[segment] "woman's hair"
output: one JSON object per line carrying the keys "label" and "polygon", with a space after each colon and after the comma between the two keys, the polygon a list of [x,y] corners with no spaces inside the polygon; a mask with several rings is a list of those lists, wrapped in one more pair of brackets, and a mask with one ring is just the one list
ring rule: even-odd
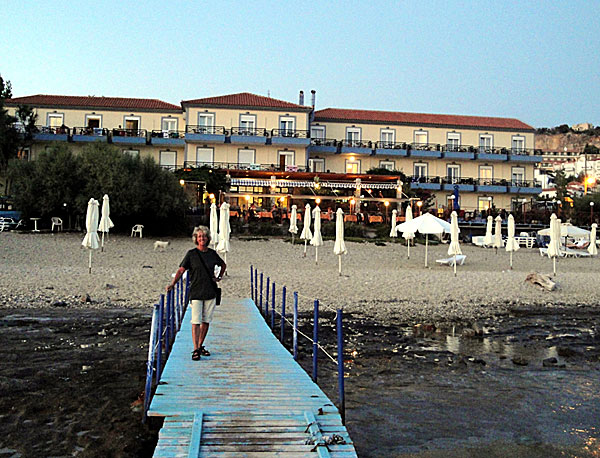
{"label": "woman's hair", "polygon": [[197,245],[197,239],[196,241],[197,234],[201,232],[205,234],[208,240],[209,244],[211,240],[210,231],[206,226],[198,226],[196,227],[195,227],[192,235],[192,239],[195,245],[196,243]]}

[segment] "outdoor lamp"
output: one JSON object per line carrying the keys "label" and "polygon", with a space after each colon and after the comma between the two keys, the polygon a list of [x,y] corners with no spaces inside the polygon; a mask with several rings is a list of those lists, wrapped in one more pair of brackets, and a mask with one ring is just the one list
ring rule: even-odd
{"label": "outdoor lamp", "polygon": [[386,206],[387,208],[390,204],[389,201],[384,201],[385,208]]}
{"label": "outdoor lamp", "polygon": [[185,185],[185,181],[184,179],[180,179],[179,182],[180,185],[183,186]]}
{"label": "outdoor lamp", "polygon": [[350,202],[353,206],[355,203],[355,199],[351,199]]}
{"label": "outdoor lamp", "polygon": [[249,195],[245,195],[245,200],[248,201],[250,200],[250,196]]}
{"label": "outdoor lamp", "polygon": [[316,204],[320,204],[321,200],[322,199],[318,198],[314,201],[316,201]]}
{"label": "outdoor lamp", "polygon": [[215,195],[212,193],[210,193],[209,196],[210,199],[213,200],[215,199]]}

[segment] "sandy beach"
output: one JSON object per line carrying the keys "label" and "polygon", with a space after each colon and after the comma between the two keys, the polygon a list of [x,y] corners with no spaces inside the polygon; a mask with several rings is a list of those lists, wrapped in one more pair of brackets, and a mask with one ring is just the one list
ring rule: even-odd
{"label": "sandy beach", "polygon": [[[557,264],[557,291],[548,292],[523,282],[529,272],[552,273],[552,260],[539,255],[539,250],[522,248],[513,255],[513,270],[509,270],[509,254],[502,250],[486,249],[463,243],[462,249],[467,258],[454,277],[451,267],[437,265],[435,259],[447,258],[447,244],[428,246],[428,268],[424,267],[425,247],[421,245],[411,247],[409,260],[406,245],[393,242],[380,247],[372,243],[347,243],[348,254],[342,256],[342,276],[338,276],[338,257],[333,254],[333,241],[327,241],[319,250],[318,265],[315,261],[315,247],[308,246],[307,257],[302,257],[303,244],[296,241],[295,245],[281,239],[263,240],[241,240],[233,238],[230,251],[227,255],[228,273],[222,284],[225,296],[238,298],[250,296],[250,264],[275,281],[278,288],[285,285],[289,291],[298,291],[301,296],[300,306],[307,309],[315,298],[333,308],[342,307],[349,312],[359,312],[382,319],[415,320],[443,320],[484,318],[518,306],[593,305],[600,303],[600,290],[595,283],[600,269],[599,258],[560,258]],[[170,243],[165,252],[152,250],[154,239],[110,235],[103,252],[93,252],[92,273],[88,273],[88,252],[80,246],[81,234],[30,234],[2,233],[0,239],[0,306],[5,307],[41,307],[63,302],[70,305],[81,305],[82,298],[89,296],[92,306],[149,307],[156,302],[185,253],[192,245],[188,238],[167,239]]]}
{"label": "sandy beach", "polygon": [[[560,259],[557,266],[557,291],[549,292],[523,282],[528,272],[552,273],[552,260],[540,257],[538,249],[522,249],[514,254],[514,270],[509,270],[509,254],[463,244],[466,261],[455,278],[451,267],[437,265],[434,260],[447,257],[448,244],[429,246],[429,268],[424,267],[425,246],[413,246],[408,260],[406,244],[347,243],[348,254],[343,257],[343,276],[338,275],[338,259],[333,253],[333,241],[324,241],[317,265],[313,246],[303,258],[303,244],[276,239],[233,239],[227,256],[228,274],[222,282],[225,297],[250,297],[250,264],[275,280],[279,296],[282,285],[300,294],[301,324],[309,334],[312,300],[320,299],[326,322],[329,308],[344,307],[347,369],[347,425],[360,456],[585,456],[600,449],[596,420],[600,414],[599,382],[600,350],[598,343],[600,289],[597,285],[600,258]],[[166,251],[153,251],[154,238],[134,238],[111,234],[103,252],[93,252],[91,275],[88,271],[88,252],[80,246],[83,234],[58,234],[0,233],[0,327],[0,456],[151,456],[160,424],[142,425],[137,397],[143,390],[151,310],[187,250],[192,247],[191,238],[170,238]],[[333,400],[337,399],[334,368],[324,364],[320,384]],[[323,344],[334,352],[334,333],[323,331]],[[309,369],[309,350],[301,352],[300,364]],[[484,331],[477,335],[460,333],[478,326]]]}

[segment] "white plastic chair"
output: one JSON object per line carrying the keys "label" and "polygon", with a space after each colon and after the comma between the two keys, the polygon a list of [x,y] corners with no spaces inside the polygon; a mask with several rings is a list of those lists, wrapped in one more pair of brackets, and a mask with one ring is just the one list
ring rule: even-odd
{"label": "white plastic chair", "polygon": [[63,226],[63,222],[61,218],[57,217],[52,217],[51,220],[52,224],[51,231],[53,232],[55,227],[57,227],[57,231],[58,230],[62,231]]}
{"label": "white plastic chair", "polygon": [[[453,268],[455,259],[453,255],[452,257],[441,259],[436,260],[436,263],[443,265],[452,266]],[[456,261],[457,265],[463,265],[466,259],[466,255],[456,255]]]}
{"label": "white plastic chair", "polygon": [[140,224],[137,224],[132,227],[131,236],[132,238],[134,235],[135,234],[139,234],[139,237],[142,238],[142,230],[144,226]]}

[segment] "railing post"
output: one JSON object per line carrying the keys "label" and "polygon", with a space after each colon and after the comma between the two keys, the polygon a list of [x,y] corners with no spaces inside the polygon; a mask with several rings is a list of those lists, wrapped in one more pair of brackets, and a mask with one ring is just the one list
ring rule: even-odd
{"label": "railing post", "polygon": [[262,315],[263,296],[263,274],[261,271],[260,276],[260,295],[259,310]]}
{"label": "railing post", "polygon": [[251,297],[254,302],[255,300],[254,294],[254,290],[253,283],[254,283],[253,278],[254,273],[253,272],[253,267],[254,266],[250,265],[250,281]]}
{"label": "railing post", "polygon": [[176,284],[175,288],[174,297],[174,302],[175,306],[174,308],[175,328],[175,332],[178,332],[180,327],[180,319],[179,312],[180,298],[181,280],[179,280]]}
{"label": "railing post", "polygon": [[342,309],[337,309],[336,321],[337,335],[337,354],[338,376],[338,390],[341,416],[342,420],[342,424],[345,424],[345,399],[344,376],[343,340],[343,322]]}
{"label": "railing post", "polygon": [[264,314],[265,318],[265,320],[268,315],[269,309],[269,304],[270,284],[270,277],[267,277],[266,286],[266,297]]}
{"label": "railing post", "polygon": [[272,290],[271,299],[272,301],[270,326],[272,331],[274,330],[274,326],[275,308],[275,283],[273,280],[272,286]]}
{"label": "railing post", "polygon": [[144,395],[144,405],[143,422],[145,422],[147,417],[147,412],[151,397],[153,373],[156,352],[155,351],[157,339],[158,315],[158,305],[155,303],[153,310],[151,326],[150,338],[148,354],[147,367],[146,381]]}
{"label": "railing post", "polygon": [[165,298],[164,294],[160,294],[159,305],[158,330],[158,349],[157,356],[156,379],[156,384],[159,383],[162,370],[162,358],[163,346],[167,347],[164,342],[164,333],[165,329],[164,322],[164,306]]}
{"label": "railing post", "polygon": [[318,367],[317,369],[318,359],[318,330],[319,308],[319,301],[315,299],[314,304],[314,314],[313,321],[314,319],[313,328],[313,370],[312,377],[315,384],[317,381]]}
{"label": "railing post", "polygon": [[254,287],[255,305],[258,301],[258,272],[257,268],[255,268],[254,275]]}
{"label": "railing post", "polygon": [[169,291],[166,296],[165,321],[166,330],[165,335],[165,354],[167,358],[170,353],[171,339],[172,328],[171,330],[171,295]]}
{"label": "railing post", "polygon": [[286,294],[286,288],[284,285],[282,288],[282,303],[281,312],[280,333],[280,341],[283,345],[284,344],[284,340],[285,320],[285,316]]}
{"label": "railing post", "polygon": [[298,356],[298,293],[294,291],[294,298],[293,321],[293,357],[297,362]]}
{"label": "railing post", "polygon": [[187,272],[185,273],[186,277],[186,285],[184,301],[184,314],[186,310],[189,302],[190,279],[190,277],[189,272]]}

